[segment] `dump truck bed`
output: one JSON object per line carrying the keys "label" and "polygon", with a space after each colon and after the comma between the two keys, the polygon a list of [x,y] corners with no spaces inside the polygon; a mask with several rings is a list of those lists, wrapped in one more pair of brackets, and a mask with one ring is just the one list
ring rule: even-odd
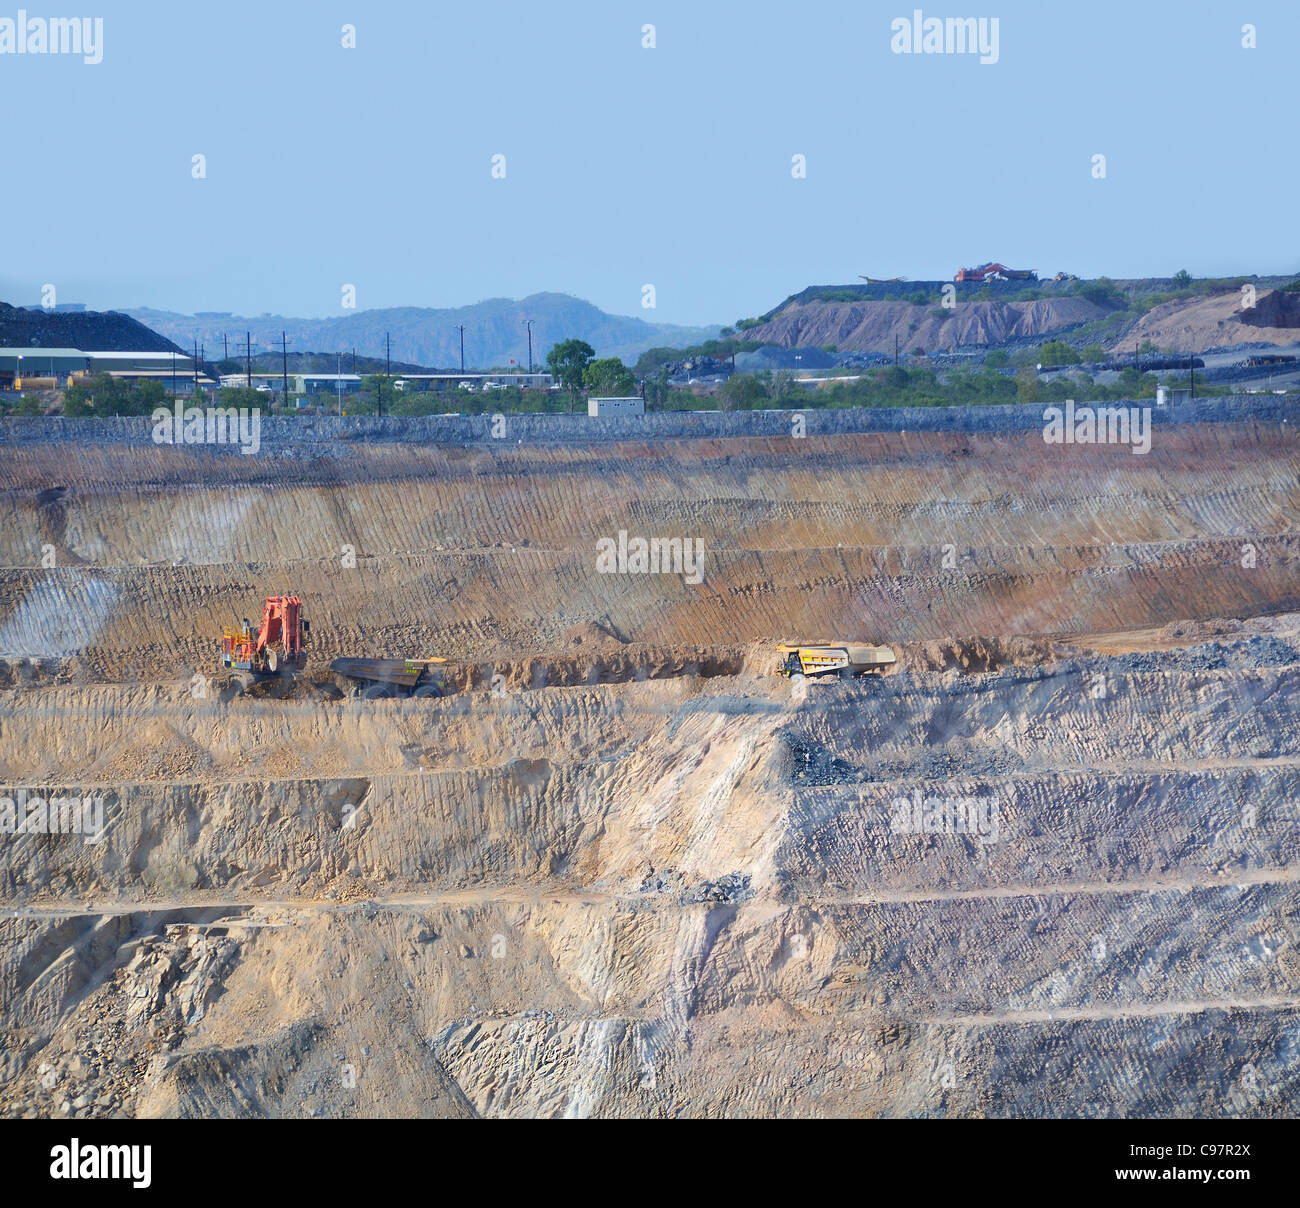
{"label": "dump truck bed", "polygon": [[427,664],[423,660],[389,659],[338,658],[330,664],[331,672],[360,680],[389,683],[408,688],[415,688]]}

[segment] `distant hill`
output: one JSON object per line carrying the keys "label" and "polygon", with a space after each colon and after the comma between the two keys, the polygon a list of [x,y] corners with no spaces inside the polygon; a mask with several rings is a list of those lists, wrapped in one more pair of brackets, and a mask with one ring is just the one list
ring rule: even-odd
{"label": "distant hill", "polygon": [[17,347],[73,348],[90,352],[117,351],[180,351],[170,341],[128,315],[116,312],[67,312],[24,309],[0,302],[0,346]]}
{"label": "distant hill", "polygon": [[383,357],[385,331],[390,335],[393,360],[433,368],[459,368],[460,360],[459,324],[465,324],[465,363],[468,368],[527,364],[528,346],[524,318],[533,318],[533,354],[535,365],[544,362],[547,351],[556,343],[573,337],[587,341],[600,357],[617,356],[630,363],[649,347],[690,345],[717,335],[717,327],[690,327],[652,323],[640,318],[607,314],[589,302],[560,293],[540,293],[518,300],[500,298],[452,309],[409,307],[369,310],[327,319],[303,319],[273,315],[246,317],[205,312],[192,316],[144,308],[125,312],[187,349],[198,339],[210,361],[223,356],[223,332],[229,339],[231,354],[251,331],[255,354],[279,348],[281,332],[286,331],[291,351],[328,353],[341,352]]}
{"label": "distant hill", "polygon": [[809,302],[783,306],[771,319],[743,332],[743,337],[784,348],[833,345],[841,353],[853,351],[892,354],[896,346],[906,353],[919,346],[929,351],[951,350],[965,346],[995,346],[1018,338],[1047,336],[1105,316],[1106,311],[1080,297],[1017,302],[960,302],[951,312],[940,308],[937,295],[930,306],[884,301],[852,302]]}
{"label": "distant hill", "polygon": [[[1025,346],[1057,338],[1119,350],[1147,340],[1169,352],[1195,352],[1253,342],[1281,344],[1300,343],[1300,294],[1276,289],[1292,280],[1284,277],[1246,277],[1230,279],[1142,279],[1082,282],[1020,281],[957,286],[955,308],[940,306],[946,281],[810,287],[788,298],[738,334],[740,338],[786,349],[833,346],[838,354],[911,352],[915,347],[931,352]],[[1252,282],[1260,299],[1254,311],[1242,311],[1241,284]]]}

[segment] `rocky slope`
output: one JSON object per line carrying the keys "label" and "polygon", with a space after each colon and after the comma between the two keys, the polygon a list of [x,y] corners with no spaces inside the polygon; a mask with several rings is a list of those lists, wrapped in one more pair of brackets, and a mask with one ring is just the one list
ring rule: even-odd
{"label": "rocky slope", "polygon": [[744,337],[787,348],[835,345],[839,352],[860,351],[893,354],[896,345],[906,353],[919,346],[927,351],[949,350],[964,346],[996,345],[1012,338],[1050,335],[1106,315],[1105,309],[1078,297],[1018,302],[960,302],[941,319],[934,312],[941,307],[938,293],[926,307],[903,302],[814,302],[787,306],[765,322],[744,332]]}
{"label": "rocky slope", "polygon": [[[103,836],[32,834],[0,837],[0,1113],[81,1118],[107,1116],[1288,1116],[1300,1091],[1300,849],[1298,436],[1282,421],[1166,424],[1143,458],[1122,448],[1046,446],[1037,432],[907,431],[822,436],[440,445],[343,440],[299,458],[269,447],[257,458],[145,443],[5,446],[0,522],[0,784],[101,797]],[[308,677],[234,698],[215,679],[213,636],[268,592],[300,590],[315,628]],[[443,700],[341,698],[316,671],[340,653],[449,654],[465,672]],[[895,644],[901,660],[881,678],[803,684],[773,676],[772,638],[837,634]],[[703,576],[599,574],[594,542],[619,530],[704,540]]]}

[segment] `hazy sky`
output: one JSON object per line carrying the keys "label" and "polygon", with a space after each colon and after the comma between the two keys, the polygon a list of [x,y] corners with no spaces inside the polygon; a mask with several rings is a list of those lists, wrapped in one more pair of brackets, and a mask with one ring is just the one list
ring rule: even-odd
{"label": "hazy sky", "polygon": [[[763,311],[807,285],[852,282],[858,273],[935,279],[984,260],[1092,277],[1299,271],[1296,66],[1300,53],[1300,5],[1294,0],[942,1],[922,15],[998,18],[998,56],[893,53],[891,21],[914,14],[913,4],[747,0],[407,3],[396,0],[265,0],[201,4],[55,0],[27,5],[30,16],[102,16],[102,63],[67,55],[0,54],[0,99],[7,122],[0,299],[30,305],[53,283],[59,302],[319,316],[344,313],[342,286],[354,284],[358,309],[399,305],[451,306],[545,290],[571,292],[613,312],[679,323],[725,323]],[[1258,47],[1242,49],[1243,24],[1256,25]],[[806,156],[806,178],[792,177],[792,156]],[[193,155],[206,156],[206,179],[193,178]],[[1106,155],[1106,178],[1093,178],[1093,155]],[[492,156],[505,155],[505,179],[492,178]],[[356,48],[342,47],[344,24],[356,26]],[[644,285],[655,286],[656,309],[642,308]],[[645,24],[654,24],[655,49],[642,48]]]}

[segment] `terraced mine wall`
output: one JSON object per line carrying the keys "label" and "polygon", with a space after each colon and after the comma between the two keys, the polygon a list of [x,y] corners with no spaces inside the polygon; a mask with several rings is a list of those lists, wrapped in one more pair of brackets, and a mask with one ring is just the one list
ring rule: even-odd
{"label": "terraced mine wall", "polygon": [[[263,448],[342,441],[472,444],[485,442],[570,443],[651,439],[790,436],[794,415],[802,415],[808,435],[924,431],[971,433],[1009,433],[1043,428],[1045,403],[968,407],[850,408],[733,412],[657,412],[639,416],[590,417],[582,414],[512,414],[505,417],[504,436],[493,439],[493,416],[261,416],[260,438]],[[1295,422],[1300,415],[1300,395],[1240,398],[1226,397],[1153,405],[1152,400],[1120,401],[1098,405],[1150,408],[1153,425],[1237,422]],[[119,417],[110,419],[14,418],[0,421],[0,444],[42,442],[108,443],[134,444],[152,442],[153,422],[147,417]],[[235,445],[213,446],[216,452],[238,452]]]}
{"label": "terraced mine wall", "polygon": [[[1152,448],[1046,445],[1041,407],[805,412],[806,439],[794,439],[790,412],[511,417],[497,440],[487,417],[268,419],[260,455],[153,443],[148,419],[0,424],[0,1116],[1029,1116],[1293,1117],[1300,1097],[1300,426],[1295,399],[1272,396],[1155,408]],[[299,591],[313,626],[307,671],[291,693],[219,692],[216,634],[278,590]],[[441,699],[361,699],[320,690],[336,656],[450,656],[453,694]],[[836,636],[888,642],[900,663],[881,678],[803,683],[774,676],[773,638]],[[623,532],[701,541],[700,573],[614,573],[597,549]],[[2,798],[102,800],[94,832],[4,824]]]}

